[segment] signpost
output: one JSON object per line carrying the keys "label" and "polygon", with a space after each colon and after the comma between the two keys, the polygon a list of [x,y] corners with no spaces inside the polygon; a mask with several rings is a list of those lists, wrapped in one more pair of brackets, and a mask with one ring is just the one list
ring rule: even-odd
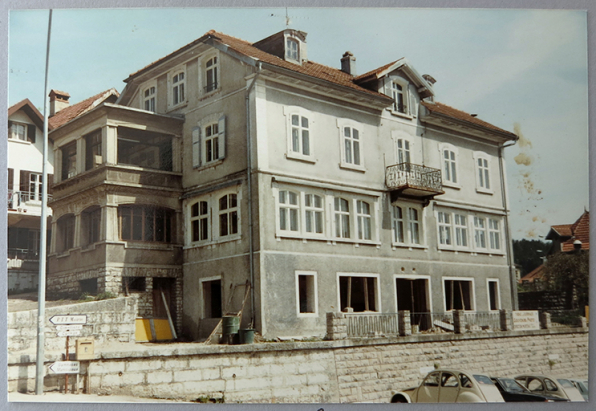
{"label": "signpost", "polygon": [[80,371],[80,361],[57,361],[49,367],[54,373],[59,374],[78,374]]}
{"label": "signpost", "polygon": [[87,323],[87,315],[83,314],[79,314],[75,315],[56,315],[52,316],[49,320],[52,324],[57,325],[65,325],[80,324],[82,325]]}
{"label": "signpost", "polygon": [[57,335],[59,337],[66,337],[66,346],[65,361],[57,362],[51,365],[50,369],[56,373],[61,374],[65,374],[65,393],[68,393],[68,374],[71,373],[78,374],[80,371],[80,363],[77,361],[69,361],[69,336],[80,336],[83,325],[87,323],[87,315],[83,314],[75,314],[73,315],[54,315],[49,320],[52,324],[56,325]]}

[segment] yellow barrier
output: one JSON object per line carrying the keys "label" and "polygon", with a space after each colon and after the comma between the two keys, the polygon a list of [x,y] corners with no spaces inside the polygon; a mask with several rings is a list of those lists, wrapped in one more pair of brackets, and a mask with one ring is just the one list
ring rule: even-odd
{"label": "yellow barrier", "polygon": [[139,318],[138,318],[135,321],[135,336],[136,342],[163,341],[172,340],[173,338],[168,319]]}

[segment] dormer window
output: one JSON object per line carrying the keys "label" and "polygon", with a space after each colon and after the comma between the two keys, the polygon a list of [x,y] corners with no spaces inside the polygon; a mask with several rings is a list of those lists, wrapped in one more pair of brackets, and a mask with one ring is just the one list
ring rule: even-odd
{"label": "dormer window", "polygon": [[405,114],[404,95],[403,87],[399,84],[393,81],[392,86],[392,96],[394,100],[394,110]]}
{"label": "dormer window", "polygon": [[206,81],[205,92],[210,92],[217,89],[218,85],[217,78],[217,57],[213,57],[206,62],[206,72],[205,70],[206,77]]}
{"label": "dormer window", "polygon": [[297,40],[291,38],[287,38],[286,41],[286,59],[291,60],[293,60],[299,62],[299,45]]}
{"label": "dormer window", "polygon": [[145,90],[143,94],[144,105],[144,109],[148,111],[155,112],[155,102],[156,90],[156,86],[153,85],[145,89]]}

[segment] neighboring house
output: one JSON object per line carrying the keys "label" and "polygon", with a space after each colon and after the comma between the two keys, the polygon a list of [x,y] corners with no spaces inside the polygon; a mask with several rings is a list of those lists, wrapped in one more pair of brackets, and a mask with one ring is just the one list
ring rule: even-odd
{"label": "neighboring house", "polygon": [[354,56],[347,51],[340,60],[341,70],[308,61],[306,33],[288,28],[254,44],[213,31],[129,76],[117,102],[104,102],[52,130],[56,159],[52,250],[48,282],[50,290],[74,293],[91,292],[138,293],[141,297],[140,316],[164,316],[164,298],[178,328],[193,340],[209,334],[216,319],[242,308],[247,282],[253,285],[244,311],[243,327],[251,323],[266,337],[326,334],[326,312],[441,312],[453,310],[490,311],[516,308],[515,270],[510,244],[503,149],[517,140],[516,135],[434,100],[433,77],[419,74],[405,58],[357,76]]}
{"label": "neighboring house", "polygon": [[[7,158],[8,166],[8,289],[9,293],[35,290],[37,288],[39,272],[39,256],[43,155],[43,116],[30,100],[26,99],[8,108]],[[53,156],[51,143],[48,149],[49,159],[48,179],[51,185],[53,170]],[[51,190],[47,192],[51,195]]]}

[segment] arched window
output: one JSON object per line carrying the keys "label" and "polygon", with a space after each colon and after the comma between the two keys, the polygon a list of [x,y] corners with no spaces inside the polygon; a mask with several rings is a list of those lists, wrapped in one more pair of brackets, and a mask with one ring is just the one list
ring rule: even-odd
{"label": "arched window", "polygon": [[299,197],[296,192],[282,190],[284,191],[279,191],[279,218],[280,230],[287,231],[292,231],[296,232],[300,230],[299,223]]}
{"label": "arched window", "polygon": [[224,237],[236,234],[238,233],[238,211],[237,194],[228,194],[223,196],[219,200],[219,209],[218,213],[219,229],[219,237]]}

